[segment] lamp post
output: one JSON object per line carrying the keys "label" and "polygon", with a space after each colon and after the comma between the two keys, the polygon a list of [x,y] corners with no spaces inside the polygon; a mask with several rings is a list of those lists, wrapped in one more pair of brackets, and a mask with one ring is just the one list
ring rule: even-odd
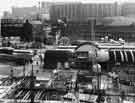
{"label": "lamp post", "polygon": [[24,60],[23,71],[23,75],[25,78],[25,58]]}
{"label": "lamp post", "polygon": [[31,77],[30,81],[30,85],[31,97],[31,102],[29,103],[34,103],[34,76],[33,69],[33,65],[32,63],[32,68],[30,77]]}
{"label": "lamp post", "polygon": [[99,64],[94,64],[92,68],[95,73],[97,73],[97,83],[98,81],[97,85],[97,89],[100,90],[100,85],[101,81],[100,83],[101,79],[101,74],[100,76],[101,72],[101,65]]}
{"label": "lamp post", "polygon": [[12,65],[11,67],[10,74],[11,72],[10,77],[11,83],[13,83],[13,77],[14,73]]}
{"label": "lamp post", "polygon": [[93,70],[97,75],[97,91],[96,89],[98,97],[97,99],[97,103],[102,103],[100,102],[105,100],[104,99],[102,96],[101,91],[101,65],[99,64],[94,64],[92,68],[93,68]]}

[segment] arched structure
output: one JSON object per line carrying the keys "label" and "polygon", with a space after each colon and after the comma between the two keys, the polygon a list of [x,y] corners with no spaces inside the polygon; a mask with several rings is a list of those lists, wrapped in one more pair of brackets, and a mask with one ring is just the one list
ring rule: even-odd
{"label": "arched structure", "polygon": [[125,45],[127,44],[122,45],[110,44],[108,46],[108,42],[106,45],[104,42],[103,46],[101,42],[100,44],[96,42],[87,42],[82,44],[81,44],[77,47],[75,52],[76,58],[76,60],[75,60],[77,68],[78,68],[79,65],[81,69],[82,68],[86,68],[86,69],[90,67],[91,67],[91,65],[93,61],[93,59],[96,63],[100,63],[103,69],[110,69],[114,67],[115,67],[118,63],[120,67],[124,67],[135,66],[135,46],[133,45]]}

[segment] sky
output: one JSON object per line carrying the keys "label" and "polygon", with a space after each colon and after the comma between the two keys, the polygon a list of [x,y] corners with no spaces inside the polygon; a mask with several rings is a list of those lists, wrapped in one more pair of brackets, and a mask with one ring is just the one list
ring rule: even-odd
{"label": "sky", "polygon": [[115,2],[116,1],[121,3],[124,2],[135,2],[135,0],[0,0],[0,17],[3,13],[3,11],[10,11],[11,13],[11,8],[14,7],[22,7],[35,6],[33,5],[38,6],[38,2],[41,1],[55,2],[53,1],[58,2],[64,2],[62,1],[67,2],[81,2],[86,3],[90,2],[94,3],[92,2],[96,3],[95,2],[97,3],[102,2],[100,3],[104,2],[104,3],[108,2],[112,3],[110,2]]}

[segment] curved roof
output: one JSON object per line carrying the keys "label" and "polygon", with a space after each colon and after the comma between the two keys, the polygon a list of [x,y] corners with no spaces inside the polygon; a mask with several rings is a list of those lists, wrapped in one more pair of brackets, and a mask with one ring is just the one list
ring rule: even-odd
{"label": "curved roof", "polygon": [[109,51],[110,62],[117,63],[119,63],[126,64],[124,63],[129,64],[135,64],[135,50],[113,50]]}
{"label": "curved roof", "polygon": [[85,42],[81,44],[76,47],[76,51],[87,51],[92,48],[90,47],[92,46],[96,48],[98,48],[98,44],[97,46],[96,42],[92,41],[87,41],[89,42]]}

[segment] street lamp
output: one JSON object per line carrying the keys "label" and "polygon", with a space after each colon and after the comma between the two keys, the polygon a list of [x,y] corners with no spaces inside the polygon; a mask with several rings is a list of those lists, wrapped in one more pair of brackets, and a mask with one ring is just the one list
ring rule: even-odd
{"label": "street lamp", "polygon": [[10,74],[11,72],[10,77],[11,83],[13,83],[13,79],[14,73],[12,65],[11,67]]}
{"label": "street lamp", "polygon": [[97,83],[98,81],[97,86],[97,93],[98,97],[96,101],[98,102],[96,103],[101,103],[105,101],[105,99],[102,95],[101,88],[101,65],[96,63],[94,64],[93,64],[92,68],[95,73],[97,73]]}
{"label": "street lamp", "polygon": [[99,64],[94,64],[92,67],[93,70],[96,74],[97,72],[97,81],[98,81],[97,86],[98,92],[100,89],[100,82],[101,84],[100,79],[101,67],[101,65]]}
{"label": "street lamp", "polygon": [[24,60],[23,71],[23,75],[25,78],[25,58],[22,60]]}
{"label": "street lamp", "polygon": [[31,102],[29,103],[34,103],[34,76],[33,69],[33,65],[32,63],[32,68],[30,76],[31,77],[30,81],[30,85],[31,97]]}

